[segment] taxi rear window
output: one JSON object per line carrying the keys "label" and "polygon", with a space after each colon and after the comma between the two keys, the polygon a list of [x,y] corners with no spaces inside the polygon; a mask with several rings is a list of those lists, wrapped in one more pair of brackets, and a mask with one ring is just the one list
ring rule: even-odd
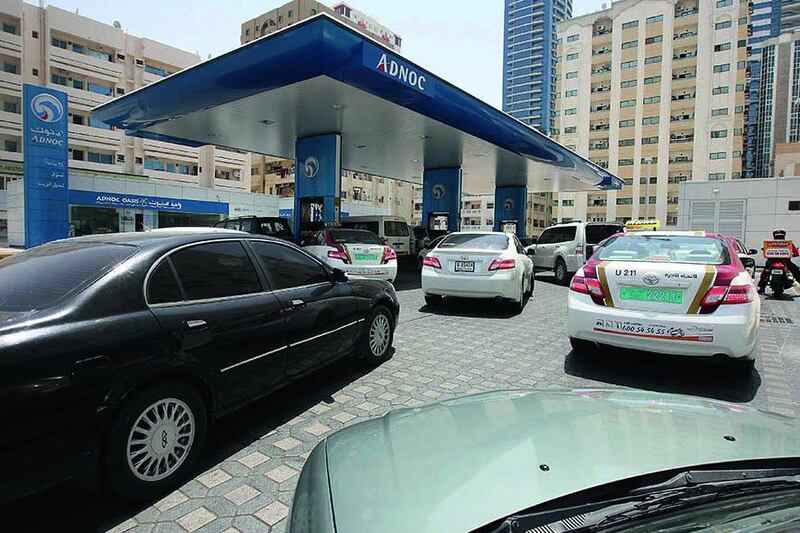
{"label": "taxi rear window", "polygon": [[659,262],[714,265],[730,264],[731,260],[727,247],[718,238],[698,236],[655,235],[639,234],[613,237],[597,252],[597,258],[606,261]]}

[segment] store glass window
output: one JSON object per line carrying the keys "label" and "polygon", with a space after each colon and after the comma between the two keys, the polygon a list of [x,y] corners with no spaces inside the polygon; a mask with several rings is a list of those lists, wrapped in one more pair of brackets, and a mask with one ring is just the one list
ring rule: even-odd
{"label": "store glass window", "polygon": [[81,206],[72,206],[70,209],[70,236],[76,236],[115,233],[119,232],[119,214],[116,208],[104,208]]}

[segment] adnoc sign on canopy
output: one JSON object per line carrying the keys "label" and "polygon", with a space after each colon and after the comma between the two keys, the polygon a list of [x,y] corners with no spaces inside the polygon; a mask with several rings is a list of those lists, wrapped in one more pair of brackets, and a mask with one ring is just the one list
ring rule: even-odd
{"label": "adnoc sign on canopy", "polygon": [[435,83],[431,76],[421,69],[370,43],[363,42],[362,62],[365,66],[381,73],[412,89],[432,97],[435,93]]}
{"label": "adnoc sign on canopy", "polygon": [[23,90],[24,200],[25,235],[25,247],[29,248],[50,241],[68,236],[68,151],[67,126],[67,93],[25,83]]}

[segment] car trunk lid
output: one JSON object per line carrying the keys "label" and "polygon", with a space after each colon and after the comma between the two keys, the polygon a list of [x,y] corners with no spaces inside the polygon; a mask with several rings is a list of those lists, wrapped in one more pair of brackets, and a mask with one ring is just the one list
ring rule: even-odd
{"label": "car trunk lid", "polygon": [[345,244],[345,248],[352,264],[360,266],[381,265],[384,253],[384,245],[364,244]]}
{"label": "car trunk lid", "polygon": [[717,269],[712,265],[613,261],[600,263],[597,268],[597,273],[606,297],[606,305],[612,305],[618,308],[654,312],[684,314],[698,312],[700,301],[714,282]]}

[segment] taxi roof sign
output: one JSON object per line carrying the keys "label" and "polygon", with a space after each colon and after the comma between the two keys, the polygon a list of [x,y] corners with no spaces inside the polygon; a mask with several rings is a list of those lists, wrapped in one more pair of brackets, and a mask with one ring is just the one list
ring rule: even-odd
{"label": "taxi roof sign", "polygon": [[631,220],[625,223],[625,227],[624,228],[626,232],[644,231],[647,230],[654,231],[660,228],[660,221],[656,219],[652,219],[648,220],[643,219],[641,220]]}

